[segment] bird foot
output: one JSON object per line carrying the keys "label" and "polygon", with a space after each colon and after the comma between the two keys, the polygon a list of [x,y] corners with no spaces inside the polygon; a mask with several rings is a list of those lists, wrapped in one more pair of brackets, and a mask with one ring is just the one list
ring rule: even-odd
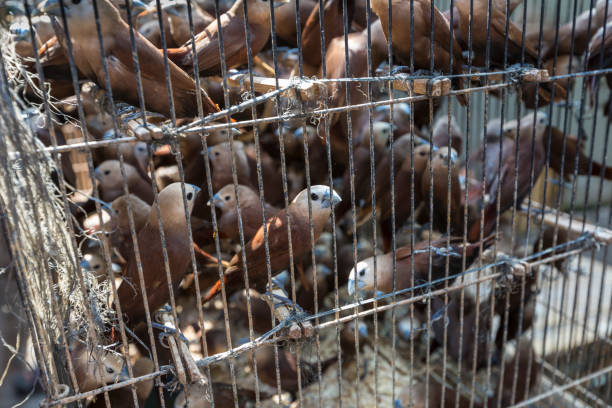
{"label": "bird foot", "polygon": [[314,328],[310,322],[292,322],[289,328],[288,332],[288,336],[293,339],[296,339],[312,337],[314,334]]}
{"label": "bird foot", "polygon": [[111,114],[111,105],[110,100],[106,91],[97,85],[91,85],[91,93],[95,102],[96,102],[100,110],[109,114]]}
{"label": "bird foot", "polygon": [[157,125],[166,119],[164,116],[159,114],[145,111],[143,112],[134,106],[123,103],[116,103],[117,113],[121,121],[122,126],[125,128],[127,133],[137,138],[138,140],[148,142],[152,140],[159,140],[163,138],[163,130]]}
{"label": "bird foot", "polygon": [[[221,264],[224,270],[228,269],[230,266],[230,262],[224,260],[220,260]],[[207,268],[214,268],[218,266],[218,263],[216,262],[212,263],[209,263],[204,266]]]}
{"label": "bird foot", "polygon": [[303,320],[306,314],[300,306],[292,302],[287,296],[286,292],[280,287],[276,286],[273,280],[273,289],[262,295],[273,310],[276,318],[288,337],[292,339],[297,339],[310,337],[314,335],[314,328],[311,322]]}
{"label": "bird foot", "polygon": [[230,266],[230,262],[224,260],[220,260],[207,252],[203,250],[194,242],[193,247],[196,254],[204,258],[210,262],[204,266],[208,268],[217,266],[220,261],[223,269],[228,269]]}
{"label": "bird foot", "polygon": [[156,322],[152,322],[151,324],[153,328],[160,330],[159,339],[162,345],[168,344],[165,342],[166,338],[172,336],[176,336],[185,343],[189,345],[189,340],[179,331],[173,328]]}
{"label": "bird foot", "polygon": [[414,70],[411,74],[411,70],[409,66],[396,66],[391,71],[391,75],[395,75],[400,74],[408,75],[411,77],[427,77],[432,76],[433,73],[431,71],[420,69]]}

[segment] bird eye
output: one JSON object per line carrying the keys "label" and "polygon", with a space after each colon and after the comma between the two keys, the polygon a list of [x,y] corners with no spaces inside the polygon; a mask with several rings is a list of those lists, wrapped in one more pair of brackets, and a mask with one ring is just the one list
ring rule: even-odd
{"label": "bird eye", "polygon": [[100,264],[97,264],[93,266],[93,269],[96,270],[100,268]]}
{"label": "bird eye", "polygon": [[229,201],[231,197],[228,195],[229,196],[225,196],[225,200],[228,201]]}
{"label": "bird eye", "polygon": [[191,192],[189,192],[186,197],[187,197],[187,200],[191,200],[193,196],[193,193]]}
{"label": "bird eye", "polygon": [[364,276],[365,274],[365,269],[364,269],[359,272],[359,276]]}
{"label": "bird eye", "polygon": [[424,151],[420,151],[419,154],[421,156],[425,156],[426,154],[426,152]]}
{"label": "bird eye", "polygon": [[110,174],[110,170],[105,170],[104,173],[104,175],[109,175]]}
{"label": "bird eye", "polygon": [[[114,369],[112,367],[108,367],[107,365],[106,370],[108,374],[112,374],[114,373]],[[79,1],[81,0],[77,0],[75,1]]]}
{"label": "bird eye", "polygon": [[315,201],[319,199],[319,196],[315,193],[311,193],[311,198],[314,202]]}
{"label": "bird eye", "polygon": [[79,4],[81,0],[71,0],[73,5],[74,3],[75,5]]}
{"label": "bird eye", "polygon": [[219,156],[220,153],[218,152],[213,153],[216,155],[214,156]]}

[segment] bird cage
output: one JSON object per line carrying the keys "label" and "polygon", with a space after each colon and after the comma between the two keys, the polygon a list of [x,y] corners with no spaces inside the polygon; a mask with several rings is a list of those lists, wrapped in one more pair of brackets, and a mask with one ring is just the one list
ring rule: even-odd
{"label": "bird cage", "polygon": [[612,113],[612,1],[602,0],[155,0],[5,0],[0,9],[0,216],[0,301],[0,405],[177,407],[374,406],[410,407],[612,406],[612,276],[607,269],[611,241],[612,166],[607,166]]}

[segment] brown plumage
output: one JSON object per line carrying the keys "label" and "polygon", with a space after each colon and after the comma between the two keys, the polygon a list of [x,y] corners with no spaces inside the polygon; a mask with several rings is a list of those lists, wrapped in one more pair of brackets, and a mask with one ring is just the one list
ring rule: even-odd
{"label": "brown plumage", "polygon": [[435,121],[432,133],[432,141],[433,145],[440,148],[449,146],[457,152],[457,155],[461,155],[463,148],[463,134],[454,116],[450,116],[450,125],[449,122],[449,117],[446,115],[442,115]]}
{"label": "brown plumage", "polygon": [[[123,181],[123,177],[121,171],[121,163],[117,160],[108,160],[101,163],[95,170],[94,175],[96,179],[101,199],[107,202],[111,202],[120,196],[124,194]],[[125,176],[126,174],[125,183],[127,184],[128,192],[137,196],[148,204],[153,204],[154,195],[150,181],[143,179],[139,171],[134,167],[124,162]]]}
{"label": "brown plumage", "polygon": [[[470,408],[470,401],[469,390],[465,393],[458,392],[456,388],[447,385],[443,386],[437,379],[430,375],[429,378],[429,387],[427,392],[427,386],[425,382],[416,383],[413,389],[407,388],[400,391],[399,397],[396,401],[394,408],[421,408],[430,407],[455,408],[457,398],[459,399],[458,408]],[[472,407],[478,408],[481,406],[476,401]],[[444,395],[444,400],[441,399]]]}
{"label": "brown plumage", "polygon": [[[136,72],[133,59],[128,25],[122,20],[117,9],[107,0],[97,2],[104,45],[105,58],[114,98],[122,100],[135,106],[140,106],[138,97]],[[65,1],[64,6],[71,36],[74,60],[83,76],[94,81],[104,89],[106,83],[94,16],[93,5],[89,2],[70,3]],[[170,105],[164,68],[164,59],[162,53],[140,34],[135,33],[136,48],[140,63],[140,71],[146,109],[163,114],[170,118]],[[169,68],[175,112],[178,117],[193,117],[197,115],[197,94],[194,80],[174,64],[169,62]],[[58,0],[48,0],[40,6],[47,14],[60,15],[60,5]],[[204,114],[218,111],[216,105],[210,100],[205,92],[201,90]]]}
{"label": "brown plumage", "polygon": [[[236,199],[235,188],[233,184],[228,184],[218,191],[212,198],[211,203],[221,211],[221,216],[218,220],[218,229],[221,238],[229,238],[236,241],[240,240],[238,220],[237,203],[239,203],[242,217],[242,224],[245,242],[250,241],[262,225],[262,208],[259,194],[248,186],[238,185],[238,199]],[[265,210],[267,219],[273,217],[279,210],[266,204]]]}
{"label": "brown plumage", "polygon": [[[581,71],[583,64],[577,56],[567,55],[559,55],[556,59],[552,58],[543,62],[542,67],[546,69],[550,76],[560,76]],[[540,107],[548,105],[553,95],[541,91],[542,84],[527,83],[522,86],[522,98],[527,108],[532,109],[536,109]],[[554,84],[554,101],[560,101],[567,98],[567,93],[572,89],[575,79],[574,77],[567,77],[550,82]],[[538,95],[536,106],[536,94]],[[553,88],[547,87],[552,91]]]}
{"label": "brown plumage", "polygon": [[86,392],[100,387],[129,379],[124,358],[118,353],[106,349],[101,346],[95,347],[78,342],[70,348],[70,352],[72,363],[79,387],[79,392]]}
{"label": "brown plumage", "polygon": [[128,195],[123,195],[117,198],[112,202],[111,207],[114,212],[111,217],[111,221],[109,226],[112,245],[115,247],[124,259],[129,259],[133,247],[133,243],[130,231],[130,222],[128,214],[128,201],[130,205],[136,234],[146,224],[151,208],[151,206],[133,193]]}
{"label": "brown plumage", "polygon": [[[353,247],[352,242],[342,245],[338,250],[338,286],[342,286],[347,283],[351,270],[355,265]],[[368,240],[364,239],[357,241],[357,262],[367,258],[373,256],[374,252],[373,243]],[[332,252],[331,256],[333,256]]]}
{"label": "brown plumage", "polygon": [[[296,303],[306,311],[313,314],[315,311],[314,304],[315,294],[314,289],[315,281],[314,268],[309,266],[300,278],[301,284],[296,292]],[[318,312],[323,309],[323,301],[326,295],[332,291],[333,291],[333,284],[332,280],[334,272],[324,265],[317,265],[317,277],[316,281],[317,289]]]}
{"label": "brown plumage", "polygon": [[[399,399],[395,401],[394,408],[406,408],[410,407],[419,408],[431,407],[454,408],[458,398],[458,408],[465,408],[472,407],[477,408],[498,406],[498,396],[501,396],[501,407],[510,406],[523,401],[536,384],[539,376],[539,368],[534,351],[528,342],[522,341],[519,346],[518,351],[515,355],[507,358],[504,363],[503,380],[498,379],[493,391],[487,399],[486,403],[476,400],[471,404],[470,391],[459,392],[454,388],[447,385],[443,387],[438,378],[433,376],[429,376],[429,389],[427,394],[425,382],[417,383],[414,390],[406,389],[400,390]],[[515,362],[518,357],[518,374],[514,397],[512,395],[515,370]],[[531,354],[531,365],[529,366],[530,356]],[[442,402],[442,395],[445,396]],[[529,371],[529,377],[526,376]]]}
{"label": "brown plumage", "polygon": [[340,343],[342,354],[342,361],[344,366],[349,361],[356,358],[357,350],[355,339],[355,331],[359,339],[359,351],[362,351],[368,335],[368,328],[364,321],[360,320],[359,322],[352,320],[344,325],[340,333]]}
{"label": "brown plumage", "polygon": [[[188,13],[187,2],[183,1],[170,1],[161,3],[162,17],[165,33],[166,43],[167,47],[178,47],[191,40],[190,26]],[[137,19],[139,31],[142,34],[158,48],[162,48],[161,39],[161,29],[160,31],[157,15],[157,6],[156,2],[152,2],[147,10],[137,15]],[[191,2],[191,13],[194,33],[199,33],[215,20],[213,16],[200,8],[196,2]]]}
{"label": "brown plumage", "polygon": [[[229,183],[233,185],[232,166],[232,155],[230,142],[225,142],[208,148],[208,156],[210,161],[213,192],[217,192]],[[248,158],[245,149],[245,145],[239,141],[233,141],[233,152],[237,176],[238,184],[252,186],[251,181],[251,173]]]}
{"label": "brown plumage", "polygon": [[[299,387],[298,378],[298,362],[296,356],[287,350],[278,349],[278,360],[281,384],[281,389],[287,392],[296,393]],[[264,383],[276,389],[277,384],[274,351],[272,347],[265,347],[257,350],[256,354],[258,378]],[[317,362],[308,362],[303,357],[300,361],[302,389],[310,384],[314,383],[318,377],[318,366]],[[333,364],[337,361],[337,355],[325,360],[321,360],[321,373],[323,373]]]}
{"label": "brown plumage", "polygon": [[[252,292],[250,298],[253,329],[256,334],[263,334],[272,329],[271,309],[266,301]],[[231,320],[237,322],[244,327],[248,329],[248,318],[247,299],[245,290],[234,294],[231,298],[232,306],[229,310]]]}
{"label": "brown plumage", "polygon": [[[587,56],[587,70],[605,69],[612,66],[612,22],[608,22],[605,26],[601,27],[594,35],[589,44]],[[600,75],[595,75],[587,82],[591,95],[591,105],[593,105],[596,92],[598,90],[601,77]],[[603,106],[604,112],[608,116],[612,115],[612,95]],[[605,77],[608,86],[612,86],[612,74],[606,74]]]}
{"label": "brown plumage", "polygon": [[[147,143],[140,141],[136,142],[128,143],[118,143],[102,147],[102,155],[105,160],[119,160],[119,151],[122,154],[124,162],[134,167],[144,179],[148,181],[149,177],[147,170],[148,166],[148,158]],[[106,133],[102,140],[109,140],[114,138],[114,133],[112,130]]]}
{"label": "brown plumage", "polygon": [[[453,37],[452,56],[452,68],[451,65],[450,34],[451,30],[449,22],[439,10],[428,0],[402,0],[391,0],[393,20],[392,29],[393,27],[392,37],[393,53],[402,64],[409,66],[411,62],[411,46],[413,51],[415,69],[430,70],[433,65],[433,71],[439,71],[448,75],[452,70],[453,74],[463,74],[463,59],[461,45]],[[373,0],[371,6],[380,19],[384,33],[389,41],[389,21],[388,0]],[[434,32],[433,56],[430,55],[431,43],[431,29],[433,24]],[[414,22],[414,37],[411,39],[411,14],[413,14]],[[467,103],[465,95],[458,95],[459,102],[463,104]],[[432,6],[434,14],[433,23],[431,19]],[[454,86],[459,86],[456,80]],[[411,4],[415,5],[411,11]]]}
{"label": "brown plumage", "polygon": [[[260,160],[262,175],[262,180],[266,202],[276,205],[284,204],[284,198],[282,177],[280,169],[280,163],[278,163],[264,150],[260,148]],[[245,147],[245,151],[249,168],[250,180],[251,185],[254,190],[258,191],[258,174],[257,167],[258,163],[256,150],[254,145],[250,144]],[[309,157],[313,160],[312,156]]]}
{"label": "brown plumage", "polygon": [[[492,232],[496,222],[497,210],[497,202],[499,198],[500,215],[514,206],[519,206],[528,195],[536,181],[545,163],[546,155],[546,131],[548,124],[548,118],[546,114],[539,112],[535,114],[530,112],[517,122],[509,123],[504,126],[504,133],[509,132],[515,139],[504,139],[503,148],[501,155],[501,172],[499,165],[500,157],[498,153],[488,157],[487,165],[488,169],[486,193],[490,200],[485,209],[483,224],[485,236]],[[473,223],[468,233],[468,240],[476,240],[480,234],[480,223]],[[518,142],[518,172],[515,172],[515,159],[517,144]],[[515,177],[517,181],[517,195],[515,201],[514,193]],[[492,143],[493,148],[497,148],[498,143]],[[519,125],[518,138],[515,129]],[[534,146],[533,157],[532,154],[532,141]],[[534,176],[530,184],[532,170]],[[498,198],[498,188],[501,192]]]}
{"label": "brown plumage", "polygon": [[[414,194],[414,211],[416,214],[417,209],[424,199],[422,183],[429,161],[429,156],[431,147],[428,143],[415,147],[414,154],[414,167],[412,164],[412,156],[409,152],[404,158],[396,158],[396,162],[401,160],[401,164],[395,175],[394,185],[395,229],[400,228],[406,220],[410,218],[412,214],[411,205],[411,194]],[[388,252],[391,248],[392,230],[393,226],[392,222],[390,180],[387,168],[383,168],[382,171],[387,173],[385,182],[381,186],[379,191],[377,183],[377,209],[380,215],[381,233],[383,241],[383,251]],[[414,187],[412,186],[413,178],[414,173]],[[387,190],[383,191],[386,185]],[[429,178],[425,181],[429,182]]]}
{"label": "brown plumage", "polygon": [[[427,163],[426,167],[421,176],[421,191],[424,207],[429,215],[430,203],[433,207],[433,212],[428,219],[432,220],[432,227],[442,233],[447,233],[449,220],[450,222],[450,235],[463,236],[464,212],[464,208],[462,204],[462,189],[459,180],[459,176],[458,155],[453,149],[449,150],[448,147],[441,147],[433,153],[432,161]],[[449,176],[450,178],[450,192],[449,189]],[[430,202],[430,193],[432,197],[432,201]],[[433,179],[429,178],[433,175]],[[450,219],[446,218],[450,215]]]}
{"label": "brown plumage", "polygon": [[[293,47],[297,47],[297,29],[296,20],[297,16],[296,9],[296,0],[291,0],[275,9],[274,10],[276,34],[281,43],[283,43]],[[312,11],[318,4],[318,0],[299,0],[300,22],[300,26],[303,34],[306,23]],[[302,42],[303,52],[307,52]]]}
{"label": "brown plumage", "polygon": [[[360,142],[353,150],[355,203],[358,208],[362,206],[364,202],[371,201],[370,145],[370,138],[367,136],[362,138]],[[392,127],[389,123],[381,122],[375,122],[373,125],[373,132],[372,137],[374,148],[374,166],[378,163],[385,154],[388,148],[390,139],[392,135]],[[347,168],[343,177],[342,188],[342,196],[347,198],[337,207],[336,212],[338,218],[342,217],[351,207],[351,200],[349,199],[351,192],[351,184],[349,167]]]}
{"label": "brown plumage", "polygon": [[[450,249],[446,248],[447,238],[443,237],[431,243],[431,254],[432,258],[431,271],[431,282],[445,278],[447,258],[449,263],[448,276],[453,276],[463,271],[463,255],[465,251],[465,264],[468,268],[479,255],[481,243],[484,250],[493,243],[495,237],[491,236],[481,242],[469,243],[464,246],[462,238],[450,238]],[[396,269],[397,273],[396,290],[406,289],[425,284],[429,282],[429,242],[426,240],[414,245],[414,254],[411,250],[410,245],[396,249]],[[357,263],[357,267],[352,269],[349,278],[348,287],[349,295],[354,292],[355,279],[358,290],[374,291],[374,258],[371,257]],[[386,293],[391,293],[393,289],[393,252],[376,256],[376,262],[377,290]],[[414,276],[412,272],[412,259],[414,263]]]}
{"label": "brown plumage", "polygon": [[[495,394],[487,400],[488,406],[496,406],[498,399],[498,395],[501,396],[501,406],[511,406],[526,399],[530,391],[534,388],[538,381],[540,372],[540,365],[536,360],[536,355],[530,342],[525,339],[519,342],[518,349],[513,356],[506,358],[504,362],[503,381],[498,381]],[[516,374],[516,386],[514,386],[514,380]],[[515,366],[517,359],[519,363]],[[512,390],[515,389],[514,396]]]}
{"label": "brown plumage", "polygon": [[[506,30],[506,6],[494,5],[489,13],[488,6],[488,0],[474,0],[473,5],[473,10],[470,10],[471,0],[458,0],[455,4],[458,17],[457,27],[465,50],[469,50],[470,13],[472,12],[471,26],[472,32],[472,41],[471,48],[475,59],[470,63],[480,66],[486,66],[485,60],[487,44],[490,44],[490,66],[494,69],[500,69],[510,65],[524,62],[536,66],[538,62],[538,54],[535,47],[526,36],[523,42],[523,34],[520,28],[512,21],[508,20],[508,30]],[[561,100],[566,97],[565,91],[559,84],[554,83],[541,83],[538,89],[540,97],[540,106],[550,103],[552,98],[552,89],[555,89],[555,100]],[[488,32],[488,26],[489,15],[490,13],[490,36]],[[526,103],[530,103],[533,99],[525,98]],[[507,41],[507,55],[505,49]]]}
{"label": "brown plumage", "polygon": [[[124,387],[108,392],[109,399],[112,407],[123,408],[130,408],[135,407],[131,387]],[[154,387],[154,379],[141,381],[134,384],[139,406],[144,406]],[[141,357],[136,360],[132,366],[133,374],[134,378],[153,373],[154,371],[154,364],[149,358]],[[89,407],[106,407],[105,399],[103,395],[97,395],[94,401],[87,405]]]}
{"label": "brown plumage", "polygon": [[[289,254],[287,216],[291,219],[291,235],[294,260],[298,260],[310,251],[310,229],[308,203],[308,190],[304,189],[291,203],[288,208],[282,210],[267,222],[267,231],[269,242],[271,269],[273,276],[289,266]],[[267,270],[264,237],[264,229],[262,225],[245,249],[250,288],[264,289],[267,281]],[[338,204],[341,200],[337,193],[327,186],[317,185],[311,187],[310,197],[312,204],[312,217],[314,240],[318,239],[330,216],[333,204]],[[231,260],[229,269],[225,270],[225,287],[228,295],[245,288],[243,267],[241,254],[236,254]],[[205,303],[221,292],[221,283],[218,281],[205,296]]]}
{"label": "brown plumage", "polygon": [[[169,300],[169,292],[165,269],[159,228],[158,209],[160,213],[165,237],[169,263],[169,267],[172,278],[172,286],[176,288],[185,273],[187,268],[191,261],[190,252],[190,242],[187,232],[187,221],[184,209],[180,183],[173,183],[159,193],[159,207],[155,206],[151,209],[147,222],[138,234],[138,242],[142,267],[147,293],[149,309],[151,313],[155,311]],[[144,302],[142,297],[136,257],[133,253],[129,259],[128,265],[124,275],[124,281],[118,289],[118,296],[122,306],[122,310],[132,325],[142,322],[145,315]],[[200,188],[185,183],[185,197],[187,204],[187,210],[191,212],[195,198]]]}
{"label": "brown plumage", "polygon": [[[550,127],[551,137],[551,142],[550,167],[563,177],[566,181],[572,178],[575,168],[577,171],[577,175],[592,175],[598,177],[603,173],[603,177],[608,180],[612,180],[612,167],[603,165],[592,159],[591,166],[589,170],[589,164],[590,160],[584,150],[586,135],[583,134],[579,141],[577,136],[569,134],[564,135],[563,131],[553,126]],[[562,167],[563,149],[563,145],[565,139],[565,159]]]}
{"label": "brown plumage", "polygon": [[595,7],[596,11],[594,16],[594,20],[593,25],[598,29],[602,27],[603,25],[608,23],[612,21],[612,1],[608,0],[598,0]]}
{"label": "brown plumage", "polygon": [[[232,384],[213,382],[211,386],[212,393],[209,392],[209,385],[198,382],[185,385],[179,392],[174,401],[174,407],[177,408],[189,407],[194,408],[205,408],[212,407],[213,405],[209,398],[214,398],[214,407],[233,407],[236,403],[239,408],[250,406],[256,399],[256,392],[248,389],[237,388],[237,402],[235,402]],[[264,400],[272,397],[264,392],[260,392],[260,399]]]}
{"label": "brown plumage", "polygon": [[[460,291],[454,291],[449,296],[448,303],[445,307],[443,298],[437,297],[432,300],[432,326],[435,338],[439,344],[443,344],[445,326],[447,334],[447,351],[450,356],[457,361],[461,358],[461,363],[464,369],[472,369],[474,355],[476,355],[476,369],[486,366],[488,362],[488,340],[491,336],[491,327],[490,306],[488,300],[483,301],[479,306],[478,315],[476,311],[476,300],[466,295],[461,306]],[[498,358],[498,354],[493,350],[493,364]],[[463,308],[463,328],[460,317]],[[476,324],[478,324],[478,332],[476,332]],[[446,321],[444,316],[446,306]],[[463,333],[461,339],[461,328]]]}
{"label": "brown plumage", "polygon": [[[472,63],[479,66],[485,66],[485,60],[488,36],[487,32],[489,11],[488,6],[488,0],[473,0],[473,10],[470,10],[471,0],[456,0],[455,5],[458,13],[459,27],[465,50],[468,50],[470,23],[470,13],[472,12],[471,28],[472,32],[472,42],[471,47],[475,57]],[[506,39],[506,8],[493,7],[490,11],[490,62],[492,68],[504,68],[504,54]],[[513,22],[508,20],[508,45],[506,66],[522,62],[522,53],[524,48],[525,62],[533,65],[537,64],[538,55],[532,44],[527,41],[523,42],[522,30]]]}
{"label": "brown plumage", "polygon": [[[355,33],[350,33],[347,38],[348,46],[348,76],[355,78],[369,76],[368,67],[368,45],[367,30]],[[329,123],[331,127],[329,141],[334,157],[334,162],[345,166],[349,164],[347,139],[349,130],[347,116],[344,112],[330,115]],[[366,103],[368,99],[366,82],[353,82],[348,85],[344,82],[331,82],[327,84],[329,97],[328,106],[331,108],[335,107],[346,106],[346,85],[349,89],[351,104]],[[335,38],[330,42],[325,56],[326,68],[326,77],[330,79],[347,78],[344,35]],[[372,56],[372,71],[377,68],[387,55],[387,43],[379,20],[371,24]],[[361,143],[362,139],[368,137],[369,123],[368,109],[351,110],[351,129],[355,145]],[[320,133],[321,138],[325,135]]]}
{"label": "brown plumage", "polygon": [[[557,34],[556,26],[552,26],[543,28],[541,56],[543,60],[553,59],[555,53],[559,56],[571,54],[575,56],[582,56],[587,49],[588,43],[592,35],[600,28],[595,25],[595,17],[596,9],[585,11],[576,17],[575,26],[572,18],[566,23],[560,26]],[[539,26],[527,36],[531,39],[531,43],[537,45],[539,40]],[[558,34],[557,47],[555,50],[555,40]]]}
{"label": "brown plumage", "polygon": [[496,312],[501,318],[500,325],[495,338],[495,343],[498,350],[503,350],[503,346],[531,328],[535,319],[535,300],[533,296],[535,293],[531,287],[533,280],[531,277],[527,279],[525,290],[524,299],[521,303],[521,295],[520,282],[515,285],[519,287],[514,288],[514,292],[509,295],[509,306],[507,318],[507,331],[504,340],[504,326],[506,325],[505,304],[505,296],[501,296],[497,299]]}
{"label": "brown plumage", "polygon": [[[514,339],[532,327],[535,316],[535,297],[537,294],[537,274],[536,269],[532,269],[523,276],[514,274],[509,270],[506,276],[510,278],[503,281],[503,285],[496,286],[495,290],[496,294],[494,308],[496,314],[500,316],[500,322],[495,341],[496,346],[499,351],[503,351],[505,343]],[[535,244],[537,247],[537,240]]]}
{"label": "brown plumage", "polygon": [[[534,253],[549,250],[541,256],[544,258],[549,257],[580,248],[581,243],[567,244],[570,240],[570,235],[566,229],[558,227],[555,233],[555,226],[548,226],[540,233],[540,238],[534,243],[533,250]],[[562,258],[551,263],[556,268],[559,273],[566,274],[566,264],[569,258]],[[542,245],[540,250],[540,240]],[[553,250],[551,250],[552,248],[557,248]]]}
{"label": "brown plumage", "polygon": [[[319,2],[316,1],[314,7],[307,19],[302,31],[303,67],[305,76],[310,76],[317,74],[322,61],[321,48],[321,27]],[[344,18],[343,2],[340,0],[327,0],[323,2],[324,6],[323,11],[324,33],[325,49],[328,50],[330,43],[334,38],[344,36]],[[353,2],[347,2],[348,9],[347,14],[349,32],[354,11]],[[333,68],[328,65],[328,69]]]}
{"label": "brown plumage", "polygon": [[[216,19],[195,37],[198,69],[201,76],[221,75],[221,61],[219,47],[220,41],[219,30],[222,30],[225,61],[228,69],[248,63],[247,52],[247,47],[245,35],[245,25],[243,0],[237,0],[230,9],[220,17],[221,25],[220,29]],[[270,35],[270,7],[268,2],[261,0],[247,0],[250,40],[250,46],[253,56],[257,55],[267,43]],[[180,48],[167,50],[169,58],[189,73],[193,72],[193,66],[194,62],[191,41],[189,41]],[[286,1],[275,2],[280,5]]]}

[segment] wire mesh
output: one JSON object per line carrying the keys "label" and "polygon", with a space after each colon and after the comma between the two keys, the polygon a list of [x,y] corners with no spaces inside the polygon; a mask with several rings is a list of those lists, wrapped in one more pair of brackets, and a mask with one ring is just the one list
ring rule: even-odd
{"label": "wire mesh", "polygon": [[[421,0],[157,0],[146,3],[135,0],[8,0],[0,11],[1,150],[2,274],[6,293],[3,311],[23,317],[34,352],[28,368],[42,388],[41,405],[160,406],[470,406],[612,406],[612,287],[607,265],[611,231],[608,153],[612,98],[602,80],[612,76],[612,5],[609,1]],[[9,324],[1,330],[4,348],[21,356],[19,329],[14,347],[4,338],[15,331]],[[0,389],[11,387],[4,380],[15,364],[12,357],[3,361]]]}

